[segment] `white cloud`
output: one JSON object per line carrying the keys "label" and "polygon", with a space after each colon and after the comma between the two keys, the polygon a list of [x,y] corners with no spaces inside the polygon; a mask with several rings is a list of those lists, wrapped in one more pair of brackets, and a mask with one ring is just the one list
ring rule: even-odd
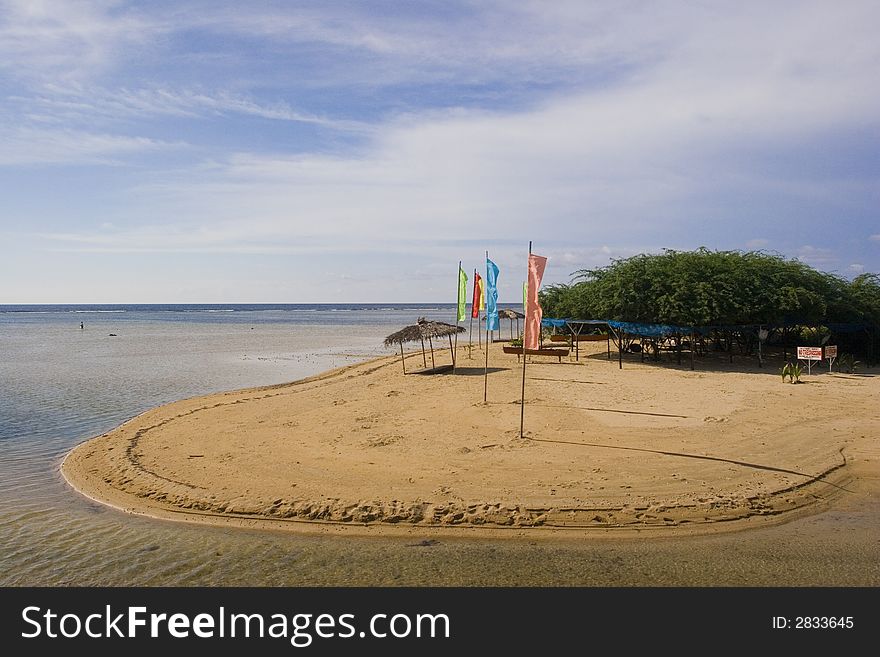
{"label": "white cloud", "polygon": [[860,274],[864,272],[865,268],[863,264],[857,263],[853,263],[848,266],[848,271],[853,274]]}
{"label": "white cloud", "polygon": [[880,242],[880,234],[871,234],[868,239],[871,241]]}
{"label": "white cloud", "polygon": [[825,265],[837,262],[838,258],[837,254],[831,249],[809,245],[805,245],[797,248],[797,258],[810,265]]}
{"label": "white cloud", "polygon": [[132,89],[124,88],[110,89],[77,83],[70,83],[65,85],[51,84],[44,85],[33,96],[11,96],[8,101],[19,105],[23,112],[45,123],[66,123],[76,122],[93,124],[97,121],[117,121],[123,119],[149,119],[155,117],[180,117],[195,118],[210,115],[246,115],[282,121],[308,123],[341,130],[367,132],[370,128],[362,122],[336,119],[297,111],[284,102],[260,103],[244,95],[223,91],[212,94],[185,89],[176,89],[157,87]]}
{"label": "white cloud", "polygon": [[[834,203],[872,190],[875,180],[806,180],[790,162],[794,149],[817,143],[836,145],[846,131],[878,126],[880,93],[875,83],[880,44],[872,32],[880,17],[877,3],[852,3],[830,10],[826,3],[661,6],[650,3],[625,7],[572,1],[453,5],[443,16],[424,16],[425,6],[379,15],[363,4],[312,3],[290,11],[259,5],[183,3],[167,14],[113,4],[43,6],[15,2],[0,24],[0,70],[22,83],[3,103],[0,163],[95,162],[169,152],[186,145],[156,139],[167,118],[223,117],[210,128],[234,133],[238,141],[211,137],[188,153],[190,162],[167,158],[118,192],[127,202],[93,209],[94,225],[39,230],[48,248],[99,252],[322,253],[421,253],[427,258],[455,259],[494,243],[493,258],[509,269],[521,266],[528,240],[551,259],[549,273],[564,281],[575,268],[600,266],[641,251],[693,247],[689,239],[724,247],[711,238],[726,225],[728,242],[758,248],[782,242],[777,231],[786,220],[797,230],[796,202]],[[356,146],[318,139],[304,146],[291,134],[275,140],[261,133],[252,152],[240,152],[246,136],[242,115],[360,132]],[[835,249],[805,245],[795,253],[810,264],[837,263]],[[755,161],[770,153],[771,171],[755,169]],[[185,35],[197,35],[201,50],[187,50]],[[240,60],[234,67],[225,46],[232,44]]]}
{"label": "white cloud", "polygon": [[47,129],[5,126],[0,128],[0,166],[27,166],[41,164],[77,164],[114,163],[118,158],[135,154],[182,149],[186,144],[165,142],[148,138],[61,129]]}
{"label": "white cloud", "polygon": [[[727,92],[718,87],[689,95],[687,106],[679,100],[683,90],[654,81],[628,88],[558,97],[530,110],[512,112],[454,111],[410,114],[379,126],[360,150],[337,156],[306,154],[294,156],[241,153],[218,159],[199,169],[175,170],[142,185],[135,193],[153,199],[155,216],[175,216],[176,243],[206,239],[200,225],[223,226],[210,240],[237,250],[242,242],[264,241],[274,249],[282,242],[300,243],[303,236],[332,245],[347,241],[363,246],[397,240],[436,238],[446,235],[471,235],[477,238],[547,236],[551,239],[598,244],[628,240],[654,224],[658,209],[667,213],[663,221],[672,222],[677,207],[739,172],[717,157],[733,140],[726,121],[703,121],[698,117],[720,111],[720,100]],[[746,133],[763,143],[823,127],[817,118],[807,117],[799,128],[792,114],[803,99],[783,101],[772,95],[745,94],[752,102],[726,105],[724,110]],[[117,237],[120,248],[132,248],[146,236],[137,232]],[[821,250],[805,246],[800,255],[813,260],[823,257]],[[823,102],[817,90],[813,105]],[[785,128],[767,129],[776,122]],[[711,168],[696,164],[709,161]]]}
{"label": "white cloud", "polygon": [[87,2],[83,1],[3,0],[0,4],[0,70],[19,79],[82,79],[115,68],[122,61],[128,62],[156,33],[157,24],[134,12],[119,7],[117,2],[110,0]]}

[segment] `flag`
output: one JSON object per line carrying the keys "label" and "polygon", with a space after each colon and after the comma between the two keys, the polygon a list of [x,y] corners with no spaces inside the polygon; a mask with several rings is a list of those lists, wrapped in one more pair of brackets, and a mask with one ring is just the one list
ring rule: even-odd
{"label": "flag", "polygon": [[457,322],[465,321],[466,292],[468,277],[460,265],[459,270],[459,282],[458,297]]}
{"label": "flag", "polygon": [[547,261],[546,257],[530,254],[528,258],[528,275],[527,298],[525,325],[526,325],[524,347],[528,349],[538,349],[541,328],[542,310],[538,298],[538,293]]}
{"label": "flag", "polygon": [[497,278],[499,270],[495,263],[487,258],[487,275],[486,279],[487,283],[487,303],[487,331],[499,330],[499,317],[497,307]]}
{"label": "flag", "polygon": [[475,272],[472,307],[472,318],[479,318],[481,310],[485,309],[483,282],[479,274]]}

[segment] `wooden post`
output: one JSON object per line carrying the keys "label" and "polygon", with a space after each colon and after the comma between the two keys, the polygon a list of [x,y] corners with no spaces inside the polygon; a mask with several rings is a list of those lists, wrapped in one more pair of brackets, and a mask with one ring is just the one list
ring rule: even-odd
{"label": "wooden post", "polygon": [[623,370],[622,369],[622,355],[623,351],[622,344],[622,333],[614,332],[617,337],[619,356],[619,369]]}
{"label": "wooden post", "polygon": [[[453,348],[451,336],[450,339],[450,347],[452,359],[452,372],[455,373],[458,332],[458,326],[459,320],[458,316],[460,287],[460,277],[462,272],[461,267],[461,261],[458,262],[458,270],[456,273],[456,281],[457,285],[456,290],[456,305],[455,314],[456,320],[455,324],[456,328],[455,337],[455,344]],[[466,286],[465,288],[465,295],[466,293]]]}
{"label": "wooden post", "polygon": [[[475,311],[479,314],[479,301],[477,301],[476,305],[472,304],[470,323],[469,341],[468,348],[468,358],[472,360],[472,349],[473,327],[473,320]],[[476,280],[477,271],[478,270],[474,269],[474,288],[476,285]],[[478,336],[479,334],[479,328],[478,330]]]}
{"label": "wooden post", "polygon": [[436,368],[434,356],[433,346],[431,337],[429,335],[429,343],[432,360],[432,369]]}
{"label": "wooden post", "polygon": [[[489,327],[488,314],[487,317],[486,341],[485,357],[484,380],[484,404],[487,400],[488,372],[488,355],[490,342],[489,339]],[[486,251],[487,273],[486,284],[488,284],[488,251]],[[481,335],[481,331],[480,333],[477,335]]]}
{"label": "wooden post", "polygon": [[869,338],[868,359],[869,366],[872,366],[875,360],[875,350],[876,332],[876,328],[872,326],[869,333]]}
{"label": "wooden post", "polygon": [[421,339],[421,343],[423,358],[423,365],[425,369],[427,368],[426,359],[426,355],[424,342],[424,338],[423,337],[419,339]]}
{"label": "wooden post", "polygon": [[402,341],[400,344],[401,358],[403,369],[404,376],[406,374],[405,363],[404,354],[402,345]]}
{"label": "wooden post", "polygon": [[[524,436],[524,418],[525,396],[526,364],[526,349],[528,325],[528,305],[526,308],[526,316],[524,322],[524,330],[522,344],[523,365],[522,378],[521,401],[521,412],[520,437],[522,440]],[[529,256],[531,255],[532,249],[532,243],[530,240],[529,245]],[[527,281],[529,272],[527,263]],[[537,330],[541,330],[540,325]]]}
{"label": "wooden post", "polygon": [[695,356],[694,354],[696,346],[695,339],[695,333],[692,329],[691,333],[690,352],[691,350],[690,359],[690,369],[693,370],[695,369]]}
{"label": "wooden post", "polygon": [[783,363],[787,362],[787,329],[785,323],[783,323],[782,337],[783,349]]}
{"label": "wooden post", "polygon": [[[484,403],[487,402],[487,395],[488,373],[488,358],[489,346],[488,327],[486,333],[487,334],[486,341],[485,358],[484,381]],[[487,322],[487,328],[488,326],[488,320]]]}

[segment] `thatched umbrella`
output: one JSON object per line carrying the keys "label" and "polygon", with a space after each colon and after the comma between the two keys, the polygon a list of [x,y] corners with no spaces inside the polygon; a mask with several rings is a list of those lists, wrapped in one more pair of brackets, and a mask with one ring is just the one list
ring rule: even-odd
{"label": "thatched umbrella", "polygon": [[513,330],[513,322],[516,321],[517,337],[519,334],[519,319],[526,317],[523,313],[510,309],[499,309],[498,313],[500,317],[506,318],[510,320],[511,339],[514,339]]}
{"label": "thatched umbrella", "polygon": [[435,367],[432,338],[448,336],[450,347],[450,351],[454,358],[454,351],[452,345],[452,335],[466,331],[464,327],[437,321],[433,321],[420,317],[415,325],[408,326],[386,337],[383,344],[387,347],[398,344],[400,348],[404,373],[406,373],[403,352],[403,343],[419,341],[422,345],[422,349],[424,366],[427,367],[423,340],[428,339],[431,351],[432,361],[432,368]]}

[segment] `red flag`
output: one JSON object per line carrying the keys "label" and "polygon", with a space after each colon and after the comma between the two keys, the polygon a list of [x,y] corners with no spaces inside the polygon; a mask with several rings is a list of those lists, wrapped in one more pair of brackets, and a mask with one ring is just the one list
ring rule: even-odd
{"label": "red flag", "polygon": [[528,273],[527,302],[525,324],[525,341],[524,345],[526,349],[538,349],[541,329],[542,309],[538,300],[538,293],[547,261],[546,257],[530,254],[528,260]]}
{"label": "red flag", "polygon": [[472,318],[479,318],[480,312],[485,306],[483,292],[483,287],[482,280],[479,274],[475,270],[475,274],[472,306]]}

